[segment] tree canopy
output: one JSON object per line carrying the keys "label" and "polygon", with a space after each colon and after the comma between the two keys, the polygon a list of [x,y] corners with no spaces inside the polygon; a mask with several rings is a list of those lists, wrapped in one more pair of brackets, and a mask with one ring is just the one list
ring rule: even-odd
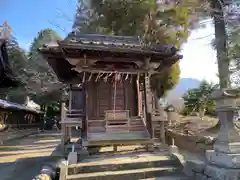
{"label": "tree canopy", "polygon": [[[17,88],[1,89],[0,94],[1,98],[6,98],[14,102],[20,103],[24,103],[28,95],[36,102],[40,104],[56,100],[56,99],[60,100],[60,93],[56,91],[58,90],[63,86],[58,80],[55,74],[46,61],[42,57],[38,52],[38,48],[44,44],[49,43],[53,41],[60,40],[61,38],[56,32],[50,29],[44,29],[37,34],[39,35],[35,37],[31,45],[29,53],[25,52],[18,44],[17,39],[13,37],[11,39],[8,43],[8,54],[10,63],[14,73],[19,78],[23,85]],[[52,92],[53,91],[56,93],[49,95],[48,93]]]}
{"label": "tree canopy", "polygon": [[29,61],[29,69],[33,69],[32,74],[32,76],[30,76],[30,82],[36,82],[34,85],[30,86],[31,90],[30,94],[31,94],[35,101],[41,103],[44,99],[38,97],[43,97],[45,92],[46,93],[60,88],[62,84],[59,82],[57,77],[51,68],[48,64],[46,60],[45,61],[39,52],[38,53],[38,48],[42,47],[45,43],[46,44],[53,42],[56,42],[57,40],[61,40],[61,38],[56,32],[51,29],[42,29],[34,39],[30,47],[30,50],[28,55]]}
{"label": "tree canopy", "polygon": [[[188,36],[189,20],[189,7],[185,5],[186,1],[167,3],[157,4],[156,0],[138,0],[132,1],[124,0],[120,1],[114,0],[105,0],[98,3],[92,3],[93,12],[90,21],[89,29],[93,32],[115,35],[132,36],[138,36],[142,37],[146,45],[154,43],[167,44],[173,44],[180,48],[181,44],[186,41]],[[177,63],[169,70],[167,70],[157,75],[153,75],[151,79],[151,86],[153,91],[157,97],[161,97],[178,82],[180,73],[179,64]]]}
{"label": "tree canopy", "polygon": [[16,38],[14,37],[12,37],[7,43],[7,45],[8,57],[11,68],[14,74],[21,83],[21,85],[17,87],[11,88],[1,88],[0,93],[1,98],[6,98],[10,100],[15,102],[24,103],[25,101],[24,97],[23,97],[26,92],[26,85],[28,81],[29,74],[28,73],[27,67],[28,61],[27,55],[25,52],[19,45]]}
{"label": "tree canopy", "polygon": [[184,102],[184,113],[186,114],[190,114],[193,112],[199,112],[200,116],[203,116],[205,112],[210,114],[215,112],[215,101],[211,100],[210,97],[211,93],[216,89],[218,88],[218,85],[212,83],[208,83],[206,80],[202,81],[199,87],[188,90],[183,96]]}

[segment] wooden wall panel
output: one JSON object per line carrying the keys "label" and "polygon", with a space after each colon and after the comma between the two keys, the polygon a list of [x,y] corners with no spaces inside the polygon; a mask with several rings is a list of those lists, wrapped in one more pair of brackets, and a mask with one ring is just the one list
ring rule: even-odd
{"label": "wooden wall panel", "polygon": [[85,102],[84,99],[84,92],[81,90],[72,90],[72,96],[71,109],[78,109],[76,110],[83,109],[84,107]]}
{"label": "wooden wall panel", "polygon": [[114,108],[114,98],[116,98],[115,101],[115,109],[118,110],[130,110],[130,116],[136,116],[137,114],[137,103],[136,82],[134,81],[130,82],[129,80],[123,80],[122,82],[118,82],[117,84],[116,91],[116,97],[114,97],[114,86],[112,82],[106,82],[102,81],[94,82],[89,82],[88,85],[88,119],[91,120],[99,120],[104,119],[104,111],[107,110],[113,110]]}

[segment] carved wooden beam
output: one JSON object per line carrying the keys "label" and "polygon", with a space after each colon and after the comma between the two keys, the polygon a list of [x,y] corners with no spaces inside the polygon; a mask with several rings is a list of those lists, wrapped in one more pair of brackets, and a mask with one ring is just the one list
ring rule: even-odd
{"label": "carved wooden beam", "polygon": [[150,63],[151,57],[147,57],[149,58],[145,58],[144,63],[144,68],[145,70],[149,69],[150,65]]}
{"label": "carved wooden beam", "polygon": [[65,58],[71,65],[76,66],[80,66],[87,67],[92,65],[96,63],[97,61],[97,59],[92,59],[78,58],[73,58],[65,57]]}
{"label": "carved wooden beam", "polygon": [[82,60],[78,58],[69,58],[67,57],[65,58],[71,65],[76,66],[79,62],[80,61]]}
{"label": "carved wooden beam", "polygon": [[169,68],[178,61],[180,60],[180,56],[178,55],[165,59],[164,60],[161,64],[160,62],[160,65],[156,68],[154,70],[159,72],[167,68]]}

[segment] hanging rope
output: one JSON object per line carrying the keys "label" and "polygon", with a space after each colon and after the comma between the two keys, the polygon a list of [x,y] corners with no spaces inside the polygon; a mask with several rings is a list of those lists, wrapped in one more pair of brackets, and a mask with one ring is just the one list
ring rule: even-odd
{"label": "hanging rope", "polygon": [[114,100],[113,104],[113,108],[114,114],[113,112],[114,117],[113,117],[115,120],[115,116],[116,104],[116,94],[117,82],[118,74],[116,70],[114,80],[114,95],[113,99],[114,97],[113,101]]}

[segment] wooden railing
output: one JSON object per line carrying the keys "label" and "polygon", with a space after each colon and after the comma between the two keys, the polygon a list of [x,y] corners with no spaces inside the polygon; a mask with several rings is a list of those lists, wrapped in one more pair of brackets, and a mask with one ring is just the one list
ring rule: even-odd
{"label": "wooden railing", "polygon": [[61,126],[62,136],[61,143],[61,147],[64,152],[65,150],[65,144],[69,143],[71,141],[72,131],[71,133],[72,127],[80,126],[81,128],[82,126],[83,111],[81,110],[68,110],[65,105],[65,103],[62,103],[61,110],[61,123],[60,121]]}
{"label": "wooden railing", "polygon": [[59,123],[63,124],[67,124],[69,126],[78,126],[82,127],[82,121],[84,114],[83,115],[83,110],[79,110],[73,109],[69,110],[64,106],[66,105],[62,105],[61,118],[61,122]]}

